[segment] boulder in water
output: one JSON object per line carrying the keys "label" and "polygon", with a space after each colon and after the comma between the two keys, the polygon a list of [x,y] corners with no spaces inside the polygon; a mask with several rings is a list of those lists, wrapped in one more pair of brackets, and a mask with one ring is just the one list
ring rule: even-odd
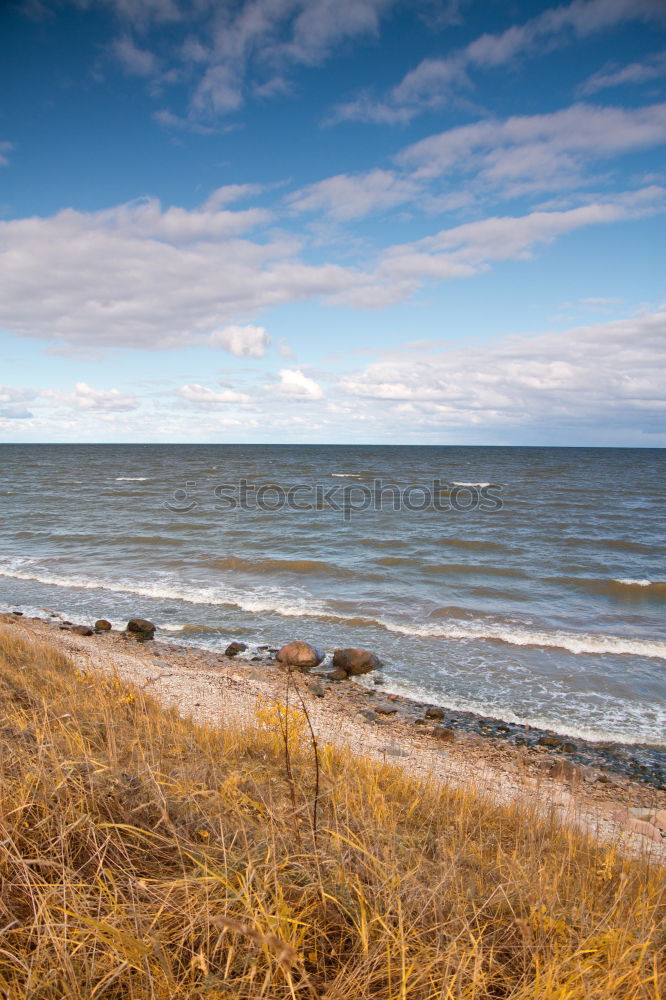
{"label": "boulder in water", "polygon": [[381,667],[382,663],[374,653],[368,650],[353,648],[335,649],[333,656],[333,666],[344,670],[347,676],[352,676],[364,674]]}
{"label": "boulder in water", "polygon": [[228,657],[235,657],[240,653],[246,651],[248,647],[245,643],[236,641],[232,641],[225,649],[225,655]]}
{"label": "boulder in water", "polygon": [[112,627],[111,623],[105,619],[100,619],[95,622],[94,627],[95,631],[99,632],[103,632],[110,631]]}

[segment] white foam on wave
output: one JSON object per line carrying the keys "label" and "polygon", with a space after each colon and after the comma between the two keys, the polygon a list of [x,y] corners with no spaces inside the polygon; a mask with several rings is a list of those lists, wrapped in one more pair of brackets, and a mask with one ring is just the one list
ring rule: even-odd
{"label": "white foam on wave", "polygon": [[362,478],[361,474],[341,473],[332,473],[330,474],[332,477],[351,478]]}
{"label": "white foam on wave", "polygon": [[628,586],[648,587],[653,585],[653,581],[644,579],[616,578],[612,581],[618,584]]}
{"label": "white foam on wave", "polygon": [[471,482],[453,481],[453,486],[476,487],[488,487],[492,485],[490,482]]}
{"label": "white foam on wave", "polygon": [[[516,712],[508,703],[499,704],[496,697],[485,700],[461,695],[444,695],[421,685],[392,680],[387,677],[383,691],[401,695],[416,701],[435,703],[439,706],[454,712],[466,712],[536,729],[555,732],[560,735],[596,743],[643,743],[654,746],[662,746],[664,742],[663,733],[666,729],[666,709],[661,709],[647,728],[644,705],[617,705],[614,710],[606,708],[607,718],[604,725],[579,725],[558,714],[550,714],[547,709],[541,712],[537,706],[533,715],[530,711]],[[367,681],[364,686],[373,688]]]}
{"label": "white foam on wave", "polygon": [[148,477],[116,477],[115,480],[116,482],[123,481],[146,481]]}
{"label": "white foam on wave", "polygon": [[[435,625],[397,622],[368,616],[366,621],[390,632],[427,639],[482,641],[491,640],[521,647],[532,646],[563,649],[574,654],[614,654],[666,659],[666,642],[655,640],[610,635],[541,630],[482,621],[461,623],[444,621]],[[294,603],[284,603],[285,594],[252,595],[229,588],[223,590],[218,586],[191,586],[166,582],[143,584],[130,580],[95,580],[84,577],[58,577],[33,571],[21,570],[15,566],[0,569],[0,576],[70,588],[128,593],[159,600],[179,600],[191,604],[231,606],[250,613],[275,614],[281,617],[302,617],[337,620],[343,623],[358,620],[358,616],[351,617],[338,614],[324,603],[307,596]]]}

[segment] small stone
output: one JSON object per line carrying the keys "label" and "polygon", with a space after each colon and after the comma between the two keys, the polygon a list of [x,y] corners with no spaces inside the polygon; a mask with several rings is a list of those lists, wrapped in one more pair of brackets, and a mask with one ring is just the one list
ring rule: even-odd
{"label": "small stone", "polygon": [[243,652],[248,648],[246,643],[236,641],[232,641],[225,649],[225,655],[228,657],[235,657],[238,653]]}
{"label": "small stone", "polygon": [[367,722],[374,722],[378,721],[378,716],[373,710],[369,709],[362,709],[357,713]]}
{"label": "small stone", "polygon": [[543,747],[556,748],[560,746],[560,742],[557,738],[549,736],[542,736],[537,740],[537,744]]}
{"label": "small stone", "polygon": [[425,717],[429,719],[440,720],[445,717],[445,712],[442,708],[436,707],[429,707],[425,713]]}
{"label": "small stone", "polygon": [[105,619],[100,619],[95,622],[94,627],[95,631],[99,632],[103,632],[110,631],[112,627],[111,622]]}
{"label": "small stone", "polygon": [[417,718],[413,720],[415,725],[424,726],[426,725],[426,720],[421,718]]}
{"label": "small stone", "polygon": [[14,615],[19,617],[23,616],[24,613],[20,611],[16,610],[12,611],[11,613]]}
{"label": "small stone", "polygon": [[337,681],[335,682],[346,680],[348,677],[347,673],[341,668],[337,668],[331,672],[327,676],[327,678],[332,681]]}
{"label": "small stone", "polygon": [[430,734],[435,738],[442,742],[446,742],[449,743],[454,741],[455,737],[455,731],[451,728],[440,725],[436,725],[430,730]]}
{"label": "small stone", "polygon": [[322,698],[326,695],[326,687],[320,677],[310,679],[307,685],[308,689],[315,697]]}
{"label": "small stone", "polygon": [[374,705],[375,712],[385,715],[389,715],[397,713],[397,708],[395,705],[388,703],[379,703]]}
{"label": "small stone", "polygon": [[373,684],[377,686],[380,686],[385,684],[385,680],[383,677],[379,676],[373,679]]}
{"label": "small stone", "polygon": [[89,636],[93,635],[93,629],[88,626],[82,625],[75,625],[71,628],[71,632],[75,633],[82,636]]}

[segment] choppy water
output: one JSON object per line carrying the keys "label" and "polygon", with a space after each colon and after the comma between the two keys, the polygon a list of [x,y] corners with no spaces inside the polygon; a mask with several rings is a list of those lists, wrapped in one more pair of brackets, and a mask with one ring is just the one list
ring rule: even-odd
{"label": "choppy water", "polygon": [[[664,531],[666,454],[659,450],[451,447],[100,445],[1,445],[3,480],[0,486],[0,607],[30,610],[48,606],[80,622],[104,616],[121,625],[134,613],[153,619],[171,639],[218,648],[232,638],[275,644],[300,636],[324,647],[356,645],[375,649],[385,661],[386,688],[438,703],[593,739],[666,745],[666,542]],[[318,509],[231,509],[232,486],[243,480],[251,486],[301,487],[295,502]],[[363,486],[395,484],[417,509],[437,479],[440,509],[395,510],[387,493],[384,510],[344,511],[343,489],[353,487],[347,506],[360,506]],[[265,489],[264,506],[276,506],[280,494]],[[462,510],[477,498],[489,509]]]}

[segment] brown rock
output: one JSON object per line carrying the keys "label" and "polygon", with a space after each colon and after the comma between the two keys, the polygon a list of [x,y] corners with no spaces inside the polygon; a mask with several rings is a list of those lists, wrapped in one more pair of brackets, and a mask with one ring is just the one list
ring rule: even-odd
{"label": "brown rock", "polygon": [[397,712],[397,708],[394,704],[388,703],[379,703],[374,705],[374,710],[378,713],[385,715],[389,715],[393,714]]}
{"label": "brown rock", "polygon": [[547,772],[549,777],[571,781],[579,780],[581,776],[580,769],[575,766],[567,760],[557,760],[552,763]]}
{"label": "brown rock", "polygon": [[308,689],[315,697],[323,698],[326,693],[326,688],[321,678],[316,677],[308,681]]}
{"label": "brown rock", "polygon": [[327,680],[333,681],[337,682],[347,680],[348,676],[346,672],[341,668],[337,668],[330,672],[325,675]]}
{"label": "brown rock", "polygon": [[93,635],[93,629],[88,626],[82,625],[73,625],[70,631],[77,634],[84,636],[89,636]]}
{"label": "brown rock", "polygon": [[94,627],[95,631],[99,632],[103,632],[111,630],[112,626],[110,622],[104,619],[100,619],[95,622]]}
{"label": "brown rock", "polygon": [[455,738],[455,731],[451,728],[440,725],[436,725],[430,730],[430,734],[435,738],[442,742],[453,742]]}
{"label": "brown rock", "polygon": [[306,642],[299,640],[294,640],[281,647],[276,656],[277,661],[285,667],[294,667],[305,672],[313,667],[317,666],[324,660],[324,655],[322,651]]}
{"label": "brown rock", "polygon": [[228,657],[234,657],[240,653],[245,651],[248,648],[246,643],[236,641],[232,641],[225,649],[225,655]]}
{"label": "brown rock", "polygon": [[425,717],[429,719],[440,720],[445,717],[445,712],[442,708],[436,707],[429,707],[425,713]]}
{"label": "brown rock", "polygon": [[155,631],[155,625],[151,622],[145,619],[139,618],[133,618],[128,623],[126,629],[126,635],[139,641],[144,641],[153,639]]}
{"label": "brown rock", "polygon": [[382,663],[376,655],[370,651],[356,648],[335,649],[333,656],[333,667],[344,669],[348,676],[352,676],[364,674],[381,667]]}

